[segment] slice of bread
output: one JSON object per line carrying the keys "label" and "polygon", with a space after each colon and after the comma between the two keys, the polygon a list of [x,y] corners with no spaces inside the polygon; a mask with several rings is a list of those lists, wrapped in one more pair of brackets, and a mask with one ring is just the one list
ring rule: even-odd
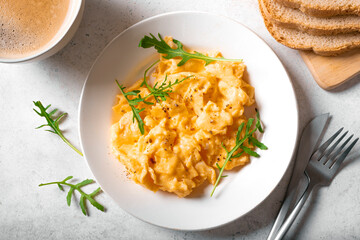
{"label": "slice of bread", "polygon": [[329,17],[337,15],[347,15],[351,14],[360,16],[360,0],[276,0],[280,3],[290,7],[299,9],[303,12],[310,15],[320,17]]}
{"label": "slice of bread", "polygon": [[310,16],[300,11],[300,10],[284,6],[284,5],[279,3],[275,0],[263,0],[264,6],[271,17],[271,21],[275,22],[281,26],[291,28],[295,28],[309,33],[315,35],[331,35],[341,33],[346,33],[360,31],[360,16],[351,15],[345,16],[337,16],[329,18],[321,18]]}
{"label": "slice of bread", "polygon": [[259,6],[264,19],[265,24],[268,30],[273,37],[279,42],[291,48],[302,50],[313,50],[317,54],[327,56],[334,56],[347,51],[354,48],[360,48],[360,33],[356,33],[340,34],[328,36],[321,36],[313,35],[300,31],[296,29],[292,29],[283,27],[271,21],[271,15],[267,12],[263,2],[263,0],[259,0]]}

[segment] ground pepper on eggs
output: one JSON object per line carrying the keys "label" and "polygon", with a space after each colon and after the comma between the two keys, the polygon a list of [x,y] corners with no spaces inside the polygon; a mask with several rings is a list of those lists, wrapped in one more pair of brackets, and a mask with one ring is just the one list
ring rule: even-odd
{"label": "ground pepper on eggs", "polygon": [[[226,152],[221,146],[222,142],[229,150],[234,146],[237,128],[242,123],[246,123],[247,119],[244,115],[244,107],[254,104],[254,89],[242,79],[246,66],[240,62],[225,62],[215,61],[206,66],[200,60],[190,60],[180,67],[176,65],[181,59],[167,59],[161,58],[154,75],[156,81],[160,83],[166,78],[172,82],[190,75],[195,76],[175,86],[166,101],[157,102],[150,98],[146,101],[152,101],[155,105],[139,105],[145,110],[139,113],[144,120],[145,133],[142,135],[132,117],[131,109],[124,102],[123,96],[119,96],[119,102],[113,107],[117,117],[111,128],[112,137],[111,141],[113,153],[126,168],[135,182],[153,191],[162,190],[177,194],[180,198],[188,195],[198,186],[207,181],[214,184],[216,180],[216,163],[221,165],[225,159]],[[249,157],[246,153],[238,158],[234,158],[227,164],[226,169],[243,166],[249,162]],[[149,91],[144,87],[140,87],[139,81],[129,89],[139,89],[141,94]],[[208,54],[215,57],[221,57],[221,53],[213,52]]]}

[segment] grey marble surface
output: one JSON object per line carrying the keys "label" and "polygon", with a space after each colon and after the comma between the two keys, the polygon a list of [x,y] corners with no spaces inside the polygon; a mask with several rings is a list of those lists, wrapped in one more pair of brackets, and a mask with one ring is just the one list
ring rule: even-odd
{"label": "grey marble surface", "polygon": [[[282,201],[292,169],[288,169],[282,181],[270,196],[259,206],[246,215],[230,224],[213,230],[197,232],[186,232],[163,229],[143,222],[129,215],[119,207],[104,193],[97,198],[107,209],[106,214],[90,207],[90,217],[83,217],[77,203],[78,198],[67,208],[64,194],[55,187],[38,188],[38,183],[61,179],[69,175],[82,179],[93,177],[84,160],[53,134],[33,129],[44,122],[32,112],[32,100],[42,100],[70,113],[62,125],[66,135],[75,145],[79,146],[78,136],[77,113],[80,93],[87,74],[94,60],[110,40],[130,26],[146,18],[165,12],[184,10],[196,10],[217,13],[228,16],[241,22],[259,34],[276,52],[288,71],[295,89],[300,115],[301,130],[309,120],[318,114],[329,112],[333,115],[327,135],[342,126],[360,136],[360,86],[358,77],[334,91],[324,91],[315,83],[297,51],[286,48],[275,41],[266,30],[259,12],[256,0],[236,0],[232,1],[204,0],[191,1],[183,0],[87,0],[83,20],[78,31],[72,41],[59,53],[47,59],[36,63],[7,65],[0,63],[0,239],[248,239],[265,239],[269,233]],[[312,199],[308,202],[285,239],[360,239],[360,161],[359,157],[360,143],[356,148],[348,158],[347,163],[329,187],[320,189]],[[279,116],[279,120],[286,121],[286,109],[283,116]]]}

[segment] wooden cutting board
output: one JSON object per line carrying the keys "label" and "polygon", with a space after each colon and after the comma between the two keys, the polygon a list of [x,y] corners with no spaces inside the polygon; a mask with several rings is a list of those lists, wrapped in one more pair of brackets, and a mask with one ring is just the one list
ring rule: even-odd
{"label": "wooden cutting board", "polygon": [[310,70],[314,78],[318,85],[324,89],[329,90],[334,88],[340,85],[360,73],[360,50],[355,51],[350,51],[349,53],[341,54],[340,56],[332,57],[326,57],[317,55],[310,51],[299,51],[302,58]]}

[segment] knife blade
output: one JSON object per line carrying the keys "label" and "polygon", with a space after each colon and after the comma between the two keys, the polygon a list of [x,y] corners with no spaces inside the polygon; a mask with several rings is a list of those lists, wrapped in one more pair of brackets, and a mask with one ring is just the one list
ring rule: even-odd
{"label": "knife blade", "polygon": [[301,186],[300,182],[304,174],[303,174],[305,169],[314,150],[319,145],[320,141],[319,141],[324,131],[326,125],[329,119],[329,112],[316,117],[309,122],[305,127],[302,133],[296,158],[295,164],[290,182],[288,186],[286,195],[284,201],[280,210],[270,233],[267,240],[273,240],[284,221],[285,218],[290,211],[295,205],[300,186]]}

